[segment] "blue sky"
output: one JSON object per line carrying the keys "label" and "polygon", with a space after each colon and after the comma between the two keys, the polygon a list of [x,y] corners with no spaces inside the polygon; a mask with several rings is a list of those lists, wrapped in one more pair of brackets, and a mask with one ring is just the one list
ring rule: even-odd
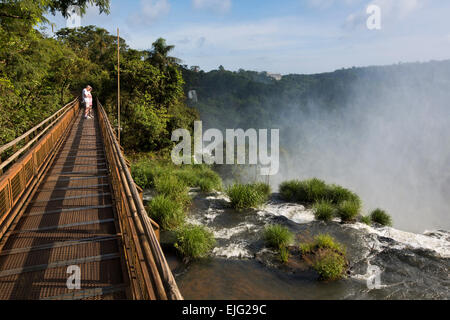
{"label": "blue sky", "polygon": [[[131,47],[138,49],[148,49],[156,38],[164,37],[168,43],[177,46],[173,54],[182,59],[185,65],[198,65],[204,70],[217,69],[220,64],[229,70],[244,69],[286,74],[293,73],[317,73],[355,66],[382,65],[394,63],[450,59],[450,0],[269,0],[111,0],[111,15],[99,15],[96,8],[89,8],[82,20],[82,25],[94,24],[104,28],[115,34],[118,26],[121,31],[121,35]],[[366,26],[368,4],[377,4],[381,10],[381,30],[369,30]],[[56,28],[65,27],[66,23],[62,17],[49,15],[49,19],[56,24]]]}

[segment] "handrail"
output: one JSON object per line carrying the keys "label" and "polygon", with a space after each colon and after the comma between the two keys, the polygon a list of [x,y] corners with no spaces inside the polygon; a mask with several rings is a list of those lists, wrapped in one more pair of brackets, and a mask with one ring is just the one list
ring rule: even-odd
{"label": "handrail", "polygon": [[[56,123],[73,107],[78,100],[77,98],[64,106],[52,115],[19,137],[8,143],[0,147],[0,174],[2,173],[4,168],[15,161],[22,153],[26,151],[41,137]],[[19,150],[14,152],[9,158],[2,162],[1,155],[11,148],[17,148],[15,147],[25,139],[26,145]],[[47,126],[36,136],[30,141],[31,136],[36,133],[41,128],[46,124],[54,119],[54,121]]]}
{"label": "handrail", "polygon": [[[0,166],[0,238],[3,236],[7,229],[14,219],[17,213],[22,208],[25,199],[31,188],[35,183],[46,165],[70,124],[79,112],[79,102],[77,98],[75,100],[63,107],[54,114],[20,137],[9,143],[1,147],[0,151],[3,152],[15,146],[26,138],[26,145],[12,155]],[[29,140],[30,135],[34,133],[46,124],[49,124],[31,140]],[[12,164],[4,174],[1,170],[10,164]]]}
{"label": "handrail", "polygon": [[183,299],[166,260],[153,228],[154,224],[148,216],[125,159],[118,141],[104,108],[97,98],[98,115],[104,141],[107,159],[111,174],[115,205],[118,213],[125,250],[126,259],[133,295],[137,299],[162,299],[179,300]]}

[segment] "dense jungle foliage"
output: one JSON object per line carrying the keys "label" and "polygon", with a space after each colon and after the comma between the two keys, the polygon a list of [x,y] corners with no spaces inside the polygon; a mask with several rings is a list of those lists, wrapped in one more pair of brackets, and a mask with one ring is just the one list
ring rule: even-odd
{"label": "dense jungle foliage", "polygon": [[[47,117],[63,105],[80,94],[82,89],[89,83],[93,88],[93,95],[98,97],[105,107],[114,124],[117,112],[117,37],[98,27],[90,26],[73,29],[60,29],[53,38],[38,30],[39,26],[47,22],[45,14],[60,12],[65,15],[68,7],[75,4],[81,6],[83,12],[88,4],[96,4],[101,12],[109,13],[109,0],[88,1],[24,0],[19,1],[7,0],[0,3],[0,145],[10,141]],[[183,81],[177,59],[169,56],[173,46],[167,45],[164,39],[161,38],[149,45],[149,49],[140,51],[129,48],[124,40],[120,38],[121,78],[121,115],[123,131],[122,143],[126,149],[140,152],[157,151],[171,146],[170,133],[174,128],[189,128],[194,119],[198,117],[194,109],[186,107],[184,103]]]}
{"label": "dense jungle foliage", "polygon": [[444,79],[450,78],[450,60],[421,63],[400,63],[396,65],[352,68],[342,69],[327,73],[309,75],[293,74],[283,76],[281,80],[277,81],[264,72],[247,71],[242,69],[236,72],[226,70],[221,66],[216,70],[206,72],[196,67],[182,66],[183,77],[186,83],[185,91],[195,90],[198,101],[188,101],[189,105],[198,109],[205,127],[224,128],[282,128],[285,133],[295,130],[301,123],[301,118],[311,118],[311,114],[323,112],[336,118],[348,117],[348,111],[363,110],[379,107],[382,96],[407,101],[412,99],[422,103],[430,92],[436,92],[436,98],[440,97],[439,93],[446,92],[448,84]]}

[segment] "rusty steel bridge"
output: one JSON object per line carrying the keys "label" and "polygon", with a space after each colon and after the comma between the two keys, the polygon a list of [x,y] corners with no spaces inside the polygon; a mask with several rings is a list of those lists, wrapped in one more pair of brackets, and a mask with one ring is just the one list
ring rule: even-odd
{"label": "rusty steel bridge", "polygon": [[[142,200],[142,191],[135,184],[131,176],[129,163],[125,158],[104,108],[97,100],[95,120],[85,119],[80,109],[80,101],[76,99],[14,141],[0,147],[0,300],[13,299],[51,300],[98,299],[178,300],[182,298],[159,243],[159,226],[147,216]],[[80,279],[79,286],[75,288],[68,285],[71,268],[78,268]]]}

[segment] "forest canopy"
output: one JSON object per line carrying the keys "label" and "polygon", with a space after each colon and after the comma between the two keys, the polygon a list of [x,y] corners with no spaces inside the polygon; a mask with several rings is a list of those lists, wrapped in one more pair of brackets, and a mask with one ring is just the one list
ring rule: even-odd
{"label": "forest canopy", "polygon": [[[0,145],[10,141],[50,115],[63,105],[80,94],[82,88],[89,84],[94,88],[94,95],[100,99],[114,122],[117,108],[117,38],[104,29],[93,26],[82,27],[75,29],[60,29],[53,38],[39,31],[37,26],[47,22],[46,14],[59,12],[65,17],[70,5],[78,5],[83,13],[88,5],[96,5],[101,13],[109,13],[109,0],[88,0],[66,1],[46,0],[36,1],[24,0],[16,1],[8,0],[0,3],[0,112]],[[164,39],[160,38],[148,45],[149,49],[140,51],[129,48],[124,39],[120,39],[121,79],[123,143],[125,147],[137,151],[158,151],[171,145],[169,132],[174,128],[189,128],[197,115],[195,110],[187,108],[184,103],[183,80],[178,65],[179,60],[169,55],[174,46],[167,45]]]}
{"label": "forest canopy", "polygon": [[334,117],[337,122],[340,117],[349,117],[357,109],[363,113],[376,108],[382,103],[381,99],[388,94],[396,94],[398,99],[404,101],[409,99],[413,91],[415,96],[425,96],[430,92],[442,92],[447,90],[442,79],[448,79],[450,75],[450,60],[421,63],[400,63],[396,65],[347,68],[325,73],[308,75],[302,74],[291,74],[283,76],[280,80],[276,80],[266,72],[249,71],[241,69],[237,71],[229,71],[220,66],[217,70],[206,72],[196,67],[183,66],[182,71],[185,82],[186,96],[191,89],[196,91],[197,101],[189,100],[188,105],[197,109],[206,128],[283,128],[283,136],[288,137],[292,136],[290,129],[296,131],[302,122],[301,118],[310,118],[310,115],[322,113]]}

